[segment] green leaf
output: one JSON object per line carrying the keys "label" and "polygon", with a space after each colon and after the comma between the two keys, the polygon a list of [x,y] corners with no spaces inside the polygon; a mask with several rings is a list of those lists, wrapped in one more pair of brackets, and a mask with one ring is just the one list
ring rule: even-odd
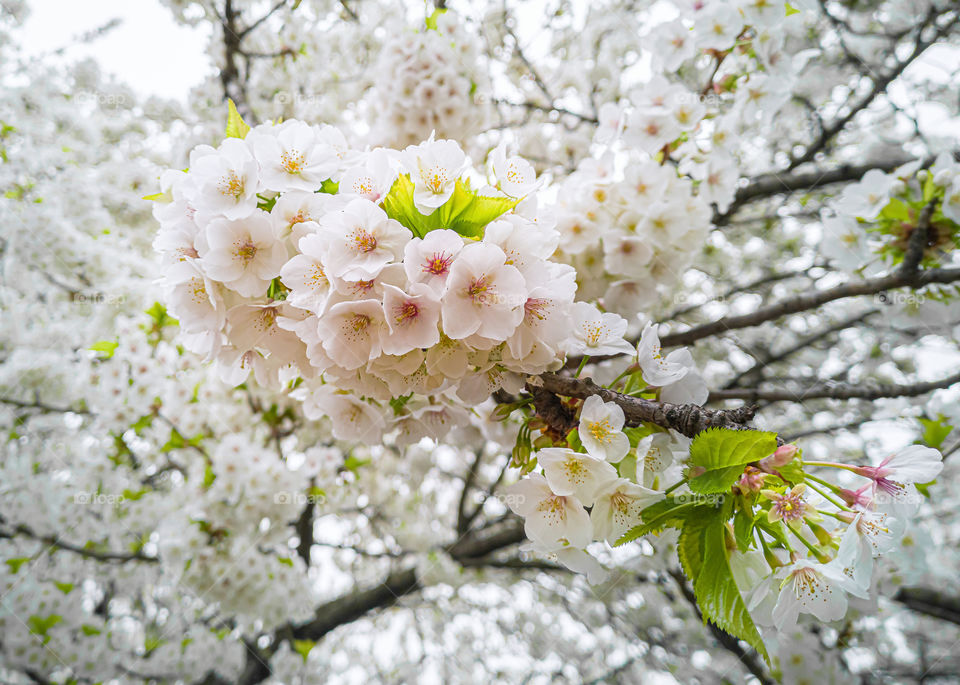
{"label": "green leaf", "polygon": [[752,508],[744,502],[744,506],[740,508],[734,518],[734,537],[739,551],[744,553],[748,551],[752,540],[754,521],[754,516]]}
{"label": "green leaf", "polygon": [[293,645],[294,649],[302,658],[305,664],[306,663],[310,652],[316,643],[310,640],[303,640],[293,639]]}
{"label": "green leaf", "polygon": [[941,415],[937,420],[922,418],[918,419],[924,429],[922,437],[923,443],[933,448],[939,448],[943,442],[953,429],[953,426],[947,422],[945,418]]}
{"label": "green leaf", "polygon": [[54,585],[65,595],[70,593],[75,586],[73,583],[70,583],[54,581]]}
{"label": "green leaf", "polygon": [[10,567],[12,574],[17,574],[20,568],[23,564],[28,563],[31,559],[28,557],[21,557],[17,558],[13,558],[5,560],[5,563]]}
{"label": "green leaf", "polygon": [[578,429],[576,428],[570,430],[566,436],[566,441],[569,448],[574,451],[579,452],[583,452],[583,445],[579,435]]}
{"label": "green leaf", "polygon": [[786,16],[790,16],[794,14],[798,14],[800,11],[789,3],[785,3],[786,12]]}
{"label": "green leaf", "polygon": [[649,425],[643,425],[645,426],[633,427],[625,427],[622,432],[627,435],[631,446],[631,448],[636,448],[640,441],[644,438],[658,431],[653,427]]}
{"label": "green leaf", "polygon": [[911,220],[910,208],[901,199],[893,198],[880,213],[880,217],[884,219],[890,219],[899,222]]}
{"label": "green leaf", "polygon": [[88,348],[89,350],[101,353],[103,359],[110,359],[114,354],[116,349],[119,345],[119,343],[115,341],[108,341],[99,341],[95,343]]}
{"label": "green leaf", "polygon": [[784,480],[792,485],[796,485],[805,482],[805,476],[802,459],[799,452],[797,456],[787,464],[776,469],[782,478]]}
{"label": "green leaf", "polygon": [[361,459],[356,457],[350,454],[346,459],[344,464],[344,468],[351,471],[355,472],[361,467],[367,464],[372,460],[368,459]]}
{"label": "green leaf", "polygon": [[383,202],[384,209],[389,217],[394,219],[409,229],[417,237],[423,237],[430,231],[442,229],[450,229],[465,237],[472,238],[481,238],[485,226],[513,208],[519,203],[517,199],[482,196],[473,191],[460,178],[456,182],[454,192],[444,205],[438,208],[428,216],[424,215],[415,207],[413,198],[414,186],[408,174],[400,174]]}
{"label": "green leaf", "polygon": [[294,563],[293,560],[289,557],[278,557],[277,559],[280,563],[290,567],[294,567]]}
{"label": "green leaf", "polygon": [[149,488],[143,488],[135,491],[130,489],[125,489],[122,491],[122,495],[125,500],[135,501],[140,499],[146,494],[152,490]]}
{"label": "green leaf", "polygon": [[615,546],[620,546],[648,534],[662,531],[666,527],[681,528],[696,504],[683,498],[668,497],[640,511],[643,523],[632,528],[615,542]]}
{"label": "green leaf", "polygon": [[699,545],[702,555],[698,561],[688,558],[684,570],[692,580],[698,604],[705,618],[729,634],[747,642],[769,662],[768,655],[760,634],[750,615],[730,568],[729,557],[725,539],[726,534],[725,517],[721,511],[715,509],[712,515],[705,511],[702,516],[690,517],[684,531],[690,526],[694,526],[689,536],[687,555],[696,553],[695,545]]}
{"label": "green leaf", "polygon": [[27,623],[29,630],[36,635],[44,638],[44,644],[49,640],[48,631],[54,626],[62,621],[62,616],[55,614],[44,617],[39,615],[33,615],[28,618]]}
{"label": "green leaf", "polygon": [[340,183],[332,181],[332,179],[325,179],[322,183],[320,188],[318,192],[329,194],[338,194],[339,184]]}
{"label": "green leaf", "polygon": [[160,192],[154,194],[143,196],[142,199],[148,201],[158,201],[164,199],[166,193]]}
{"label": "green leaf", "polygon": [[739,478],[746,464],[757,461],[773,453],[777,449],[776,434],[768,432],[715,428],[701,432],[693,441],[690,448],[690,463],[706,471],[690,479],[689,484],[691,490],[697,493],[706,494],[726,492]]}
{"label": "green leaf", "polygon": [[395,416],[400,415],[408,401],[412,398],[413,394],[412,392],[409,394],[397,397],[391,398],[389,402]]}
{"label": "green leaf", "polygon": [[152,425],[154,414],[150,413],[142,416],[133,424],[132,423],[131,428],[137,435],[141,434],[143,430]]}
{"label": "green leaf", "polygon": [[209,462],[205,467],[203,483],[202,484],[203,489],[206,490],[210,488],[215,480],[216,476]]}
{"label": "green leaf", "polygon": [[228,99],[228,118],[225,133],[226,137],[231,138],[239,138],[244,139],[251,128],[242,118],[237,110],[236,106],[232,99]]}
{"label": "green leaf", "polygon": [[81,630],[84,635],[90,636],[99,635],[102,633],[102,630],[92,625],[86,624],[81,624]]}
{"label": "green leaf", "polygon": [[431,15],[426,18],[426,25],[427,29],[432,30],[438,30],[437,18],[446,12],[446,8],[437,8]]}

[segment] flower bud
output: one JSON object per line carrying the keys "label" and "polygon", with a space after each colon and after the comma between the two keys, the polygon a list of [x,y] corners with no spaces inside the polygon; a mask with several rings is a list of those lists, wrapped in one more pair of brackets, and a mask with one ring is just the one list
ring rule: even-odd
{"label": "flower bud", "polygon": [[781,446],[771,455],[761,460],[758,464],[758,468],[769,473],[774,469],[784,466],[791,462],[795,457],[799,451],[796,445],[790,444],[786,444]]}
{"label": "flower bud", "polygon": [[814,534],[819,543],[824,546],[828,546],[832,545],[834,541],[831,533],[817,523],[807,520],[807,523],[809,527]]}
{"label": "flower bud", "polygon": [[736,486],[742,494],[747,494],[759,492],[764,486],[765,474],[757,469],[747,466]]}

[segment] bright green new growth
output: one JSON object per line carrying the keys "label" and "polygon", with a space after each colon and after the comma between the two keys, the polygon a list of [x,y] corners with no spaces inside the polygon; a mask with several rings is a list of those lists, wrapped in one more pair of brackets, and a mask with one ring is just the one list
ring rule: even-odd
{"label": "bright green new growth", "polygon": [[453,193],[449,200],[428,216],[421,214],[415,206],[413,198],[414,186],[408,174],[400,174],[383,202],[384,209],[389,217],[394,219],[409,229],[414,236],[422,238],[430,231],[441,229],[450,229],[467,238],[482,238],[485,226],[512,209],[518,204],[519,200],[503,197],[492,197],[482,196],[470,189],[468,184],[458,179]]}

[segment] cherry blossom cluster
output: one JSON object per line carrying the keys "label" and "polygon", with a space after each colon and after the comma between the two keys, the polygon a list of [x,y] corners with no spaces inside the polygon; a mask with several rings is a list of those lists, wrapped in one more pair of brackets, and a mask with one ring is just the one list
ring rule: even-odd
{"label": "cherry blossom cluster", "polygon": [[[671,525],[682,529],[683,510],[690,509],[731,520],[729,565],[746,608],[755,624],[788,634],[796,628],[799,614],[808,614],[825,623],[845,617],[849,598],[868,599],[875,579],[874,559],[897,546],[924,499],[917,486],[934,481],[942,469],[942,455],[935,449],[914,444],[870,467],[833,461],[803,460],[796,445],[781,445],[768,455],[740,467],[742,474],[729,487],[710,490],[697,482],[709,469],[695,462],[696,442],[720,439],[708,430],[692,442],[677,433],[653,428],[626,428],[623,408],[592,395],[580,405],[576,438],[565,446],[544,447],[533,453],[524,470],[540,469],[506,488],[505,504],[524,519],[531,552],[547,556],[586,576],[591,583],[605,582],[607,571],[586,549],[593,543],[622,544]],[[652,387],[680,374],[682,366],[660,356],[654,328],[647,327],[637,355],[643,379]],[[830,468],[837,477],[831,481],[811,471]],[[685,543],[681,542],[681,562],[685,562]]]}
{"label": "cherry blossom cluster", "polygon": [[623,174],[615,174],[612,156],[597,160],[587,160],[561,184],[557,208],[560,253],[557,257],[576,267],[580,299],[601,299],[606,309],[631,318],[639,311],[651,311],[673,292],[707,237],[711,215],[709,206],[694,194],[693,183],[670,166],[662,166],[651,160],[631,160]]}
{"label": "cherry blossom cluster", "polygon": [[911,236],[917,230],[927,231],[920,258],[931,264],[939,264],[960,239],[960,166],[949,153],[942,153],[927,170],[919,160],[905,164],[890,172],[874,169],[867,171],[859,182],[847,186],[831,203],[833,214],[822,221],[823,239],[820,245],[820,252],[841,270],[866,274],[876,274],[904,259]]}
{"label": "cherry blossom cluster", "polygon": [[496,185],[474,192],[463,174],[469,162],[456,141],[431,139],[403,150],[350,150],[339,130],[292,121],[253,128],[244,138],[229,137],[217,148],[202,146],[192,152],[189,172],[168,172],[163,180],[171,201],[158,204],[155,213],[162,226],[154,244],[163,256],[165,289],[170,310],[179,320],[186,348],[218,361],[222,380],[236,386],[252,374],[261,386],[279,389],[292,384],[309,418],[331,417],[336,437],[376,443],[396,419],[402,443],[444,435],[463,404],[476,405],[500,387],[519,392],[525,376],[556,368],[568,354],[611,354],[632,349],[624,340],[626,320],[575,300],[577,274],[572,266],[551,261],[560,239],[548,215],[539,213],[533,193],[539,185],[530,164],[498,147],[490,157]]}
{"label": "cherry blossom cluster", "polygon": [[476,37],[468,32],[453,11],[437,11],[428,23],[429,27],[417,32],[400,32],[392,36],[381,52],[375,69],[376,79],[365,101],[371,125],[371,140],[377,144],[400,147],[415,144],[427,138],[434,131],[438,137],[467,140],[481,129],[485,122],[485,109],[474,102],[475,93],[485,77],[477,67],[479,48]]}

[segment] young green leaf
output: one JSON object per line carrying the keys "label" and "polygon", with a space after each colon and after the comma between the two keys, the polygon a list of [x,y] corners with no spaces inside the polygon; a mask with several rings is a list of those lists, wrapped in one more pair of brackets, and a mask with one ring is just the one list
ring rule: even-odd
{"label": "young green leaf", "polygon": [[775,433],[757,431],[714,428],[700,433],[693,441],[690,448],[690,461],[692,465],[703,469],[700,474],[690,479],[689,484],[691,490],[696,493],[707,494],[726,492],[739,478],[746,464],[757,461],[773,453],[777,447]]}
{"label": "young green leaf", "polygon": [[400,174],[383,202],[384,209],[388,216],[394,219],[406,227],[417,237],[423,237],[430,231],[441,229],[450,229],[465,237],[480,238],[486,225],[515,207],[518,201],[514,199],[482,196],[473,191],[461,180],[457,181],[452,195],[445,203],[428,216],[421,214],[415,206],[413,198],[414,186],[408,174]]}
{"label": "young green leaf", "polygon": [[242,118],[237,109],[235,104],[232,99],[228,99],[228,118],[225,133],[226,137],[244,138],[251,128]]}

